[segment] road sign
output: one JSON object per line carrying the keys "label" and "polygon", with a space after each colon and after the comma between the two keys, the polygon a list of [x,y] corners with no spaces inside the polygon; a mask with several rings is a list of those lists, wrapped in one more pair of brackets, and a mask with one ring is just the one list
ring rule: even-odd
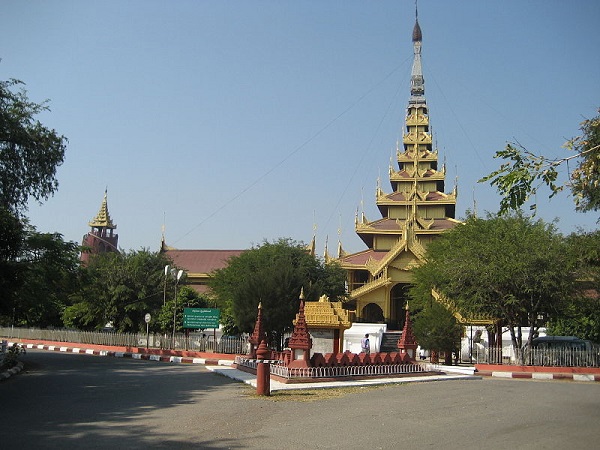
{"label": "road sign", "polygon": [[145,316],[145,322],[148,323],[151,321],[151,315],[150,313],[146,313]]}
{"label": "road sign", "polygon": [[201,329],[212,328],[218,328],[220,319],[220,309],[210,308],[184,308],[183,328]]}

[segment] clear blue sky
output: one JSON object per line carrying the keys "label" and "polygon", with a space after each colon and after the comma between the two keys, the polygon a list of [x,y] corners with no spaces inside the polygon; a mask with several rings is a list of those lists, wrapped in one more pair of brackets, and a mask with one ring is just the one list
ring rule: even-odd
{"label": "clear blue sky", "polygon": [[[387,172],[391,155],[401,134],[409,92],[415,2],[411,0],[277,1],[2,1],[0,8],[0,79],[17,78],[24,81],[32,101],[51,100],[51,111],[39,118],[69,139],[65,162],[58,170],[59,191],[42,206],[31,204],[29,218],[41,232],[61,232],[66,239],[80,242],[108,187],[109,208],[119,234],[120,248],[158,250],[164,221],[167,243],[178,248],[245,248],[281,237],[309,242],[316,223],[317,249],[321,252],[328,235],[330,253],[335,253],[339,230],[345,250],[358,251],[365,247],[354,232],[355,211],[363,208],[369,220],[379,219],[374,199],[377,177],[381,177],[384,190],[390,192]],[[476,182],[501,164],[492,156],[511,140],[550,157],[568,154],[561,147],[565,140],[578,134],[581,120],[594,116],[600,104],[600,1],[588,0],[481,1],[420,0],[419,20],[423,33],[423,67],[430,118],[441,159],[447,160],[447,193],[458,176],[459,197],[457,219],[476,203],[478,212],[497,211],[499,199],[493,188]],[[595,230],[598,214],[578,214],[566,193],[550,201],[545,194],[537,197],[539,217],[548,220],[560,217],[559,228],[567,233],[579,226]]]}

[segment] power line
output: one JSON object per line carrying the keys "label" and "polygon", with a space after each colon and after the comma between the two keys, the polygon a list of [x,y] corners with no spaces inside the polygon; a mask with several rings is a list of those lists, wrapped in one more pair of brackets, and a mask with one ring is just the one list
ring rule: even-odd
{"label": "power line", "polygon": [[[261,175],[249,184],[238,193],[222,204],[186,233],[181,236],[173,242],[174,244],[191,234],[209,220],[215,216],[221,211],[238,199],[281,166],[293,156],[313,141],[342,117],[350,111],[396,72],[404,63],[397,66],[378,82],[355,100],[345,109],[322,127],[301,144],[296,147],[282,159],[267,170]],[[341,197],[336,206],[340,204]],[[357,172],[357,167],[353,175]],[[330,216],[328,223],[331,219]]]}

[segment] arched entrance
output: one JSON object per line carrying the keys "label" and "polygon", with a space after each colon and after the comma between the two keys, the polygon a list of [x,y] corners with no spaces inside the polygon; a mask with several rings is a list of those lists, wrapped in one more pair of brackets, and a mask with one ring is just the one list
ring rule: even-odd
{"label": "arched entrance", "polygon": [[405,307],[409,297],[408,291],[410,287],[410,284],[404,283],[399,283],[394,285],[390,293],[390,316],[389,329],[402,330],[405,318]]}
{"label": "arched entrance", "polygon": [[380,323],[384,322],[384,316],[383,311],[380,306],[374,303],[369,303],[363,308],[361,317],[364,322],[376,323]]}

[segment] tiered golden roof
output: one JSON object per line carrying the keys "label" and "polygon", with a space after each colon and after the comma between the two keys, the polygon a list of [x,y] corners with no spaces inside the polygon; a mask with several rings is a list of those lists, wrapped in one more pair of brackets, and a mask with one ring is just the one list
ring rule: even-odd
{"label": "tiered golden roof", "polygon": [[349,317],[349,311],[343,309],[342,302],[332,302],[328,301],[326,296],[324,296],[318,301],[305,302],[304,307],[304,313],[306,322],[309,328],[327,328],[346,329],[350,328],[352,324]]}
{"label": "tiered golden roof", "polygon": [[109,213],[107,203],[107,191],[105,191],[104,197],[99,211],[95,218],[88,223],[90,227],[102,227],[112,229],[118,228],[113,223]]}

